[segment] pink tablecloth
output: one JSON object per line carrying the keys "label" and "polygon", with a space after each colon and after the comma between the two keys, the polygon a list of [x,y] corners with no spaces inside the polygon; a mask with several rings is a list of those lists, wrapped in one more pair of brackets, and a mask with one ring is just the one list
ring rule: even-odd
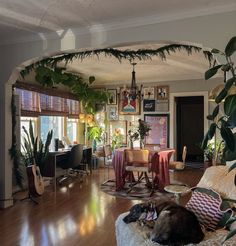
{"label": "pink tablecloth", "polygon": [[[151,169],[155,174],[154,181],[158,189],[163,190],[165,186],[169,185],[170,184],[169,171],[169,161],[171,157],[175,150],[171,149],[165,149],[167,150],[154,151],[150,151],[151,159],[152,164]],[[129,173],[125,170],[124,157],[124,148],[121,148],[116,150],[113,156],[112,162],[115,173],[116,185],[116,190],[120,190],[124,188],[126,178],[128,174]]]}

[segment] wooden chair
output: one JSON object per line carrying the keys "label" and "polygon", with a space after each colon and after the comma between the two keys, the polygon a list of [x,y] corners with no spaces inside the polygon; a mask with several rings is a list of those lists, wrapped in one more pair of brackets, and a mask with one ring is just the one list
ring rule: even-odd
{"label": "wooden chair", "polygon": [[183,170],[185,167],[185,163],[187,151],[187,147],[185,145],[183,148],[182,157],[182,161],[175,161],[169,162],[169,169],[178,170]]}
{"label": "wooden chair", "polygon": [[114,180],[109,179],[109,174],[110,166],[112,166],[112,150],[111,145],[105,145],[104,148],[104,157],[103,155],[104,159],[104,166],[107,167],[107,180],[101,185],[105,185],[108,182],[114,182]]}
{"label": "wooden chair", "polygon": [[125,166],[125,170],[129,172],[136,172],[138,173],[138,177],[137,181],[131,183],[130,188],[127,192],[127,193],[131,192],[132,188],[137,184],[140,183],[143,178],[145,178],[147,186],[147,187],[152,188],[152,185],[148,177],[148,172],[150,172],[151,164],[150,160],[149,159],[149,150],[140,150],[126,149],[124,153]]}

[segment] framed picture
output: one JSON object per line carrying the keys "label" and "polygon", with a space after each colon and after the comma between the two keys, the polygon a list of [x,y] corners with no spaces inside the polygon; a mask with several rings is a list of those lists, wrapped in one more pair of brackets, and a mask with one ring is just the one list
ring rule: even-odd
{"label": "framed picture", "polygon": [[116,105],[117,103],[117,90],[115,89],[107,89],[108,95],[108,105]]}
{"label": "framed picture", "polygon": [[118,120],[118,110],[116,106],[110,106],[108,109],[108,119],[111,120]]}
{"label": "framed picture", "polygon": [[151,129],[148,135],[145,140],[146,144],[154,145],[158,144],[161,148],[165,148],[169,147],[169,115],[167,114],[145,114],[144,117],[144,121],[151,125]]}
{"label": "framed picture", "polygon": [[139,115],[140,113],[140,99],[131,99],[129,96],[129,91],[130,90],[126,89],[127,90],[121,89],[120,93],[119,104],[119,114],[124,115]]}
{"label": "framed picture", "polygon": [[146,112],[154,112],[155,110],[155,100],[143,100],[143,111]]}
{"label": "framed picture", "polygon": [[153,87],[147,87],[143,88],[143,99],[155,99],[155,88]]}
{"label": "framed picture", "polygon": [[168,100],[169,98],[169,86],[157,86],[157,100]]}
{"label": "framed picture", "polygon": [[122,121],[121,120],[117,120],[115,121],[110,121],[109,124],[109,140],[110,140],[109,142],[111,143],[113,135],[118,131],[123,137],[123,143],[121,144],[127,145],[127,122],[126,120]]}

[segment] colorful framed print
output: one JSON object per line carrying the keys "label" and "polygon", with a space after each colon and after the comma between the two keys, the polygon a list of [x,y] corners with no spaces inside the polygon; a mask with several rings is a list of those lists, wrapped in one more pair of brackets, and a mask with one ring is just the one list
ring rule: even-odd
{"label": "colorful framed print", "polygon": [[169,86],[157,86],[157,100],[168,100],[169,98]]}
{"label": "colorful framed print", "polygon": [[146,87],[144,88],[143,89],[143,99],[155,99],[155,87]]}
{"label": "colorful framed print", "polygon": [[111,120],[118,120],[118,108],[115,106],[110,106],[108,109],[108,119]]}
{"label": "colorful framed print", "polygon": [[155,100],[143,100],[143,111],[146,112],[154,112],[155,110]]}
{"label": "colorful framed print", "polygon": [[121,89],[120,93],[119,104],[119,114],[124,115],[139,115],[140,113],[140,99],[133,99],[129,97],[129,90]]}
{"label": "colorful framed print", "polygon": [[165,148],[169,147],[169,114],[145,114],[144,117],[144,121],[151,125],[151,129],[148,135],[145,140],[146,145],[147,144],[154,145],[160,145],[161,148]]}
{"label": "colorful framed print", "polygon": [[115,89],[107,89],[108,95],[108,105],[116,105],[117,103],[117,90]]}
{"label": "colorful framed print", "polygon": [[111,144],[113,136],[115,136],[117,134],[121,134],[122,136],[122,141],[123,139],[122,143],[123,145],[127,145],[127,122],[126,120],[120,121],[122,120],[117,120],[113,121],[110,121],[109,124],[109,140],[111,141],[109,141]]}

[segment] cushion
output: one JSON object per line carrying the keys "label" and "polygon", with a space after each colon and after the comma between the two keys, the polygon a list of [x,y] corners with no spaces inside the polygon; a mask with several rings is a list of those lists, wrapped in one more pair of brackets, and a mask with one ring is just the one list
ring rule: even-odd
{"label": "cushion", "polygon": [[[211,188],[218,192],[223,198],[227,198],[236,200],[236,190],[234,182],[234,178],[236,174],[236,169],[233,170],[229,172],[227,166],[214,166],[207,168],[203,176],[197,186],[207,188]],[[235,206],[236,206],[236,203],[230,205]]]}
{"label": "cushion", "polygon": [[213,190],[212,189],[208,189],[197,187],[198,188],[193,188],[193,191],[192,196],[189,201],[186,205],[186,208],[194,212],[198,218],[199,221],[206,229],[213,230],[217,229],[219,227],[223,227],[228,219],[232,216],[232,211],[230,208],[229,204],[225,202],[222,202],[220,195]]}

